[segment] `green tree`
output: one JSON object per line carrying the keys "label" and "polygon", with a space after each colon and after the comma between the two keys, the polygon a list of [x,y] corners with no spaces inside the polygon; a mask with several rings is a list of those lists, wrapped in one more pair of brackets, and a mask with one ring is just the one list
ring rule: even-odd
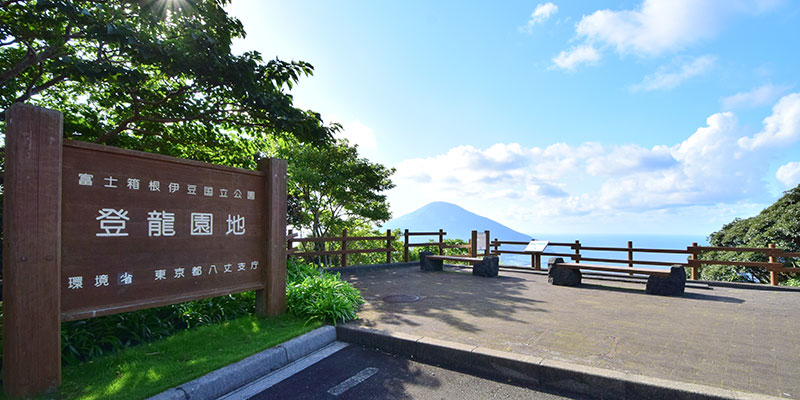
{"label": "green tree", "polygon": [[390,179],[395,170],[359,157],[357,146],[350,145],[348,141],[339,139],[327,145],[319,146],[301,143],[294,139],[286,138],[271,141],[267,148],[268,155],[288,160],[288,168],[289,224],[310,231],[313,237],[323,237],[341,233],[344,228],[363,228],[364,225],[382,223],[390,218],[389,205],[384,192],[394,187]]}
{"label": "green tree", "polygon": [[[712,246],[731,247],[766,247],[770,244],[775,244],[777,248],[790,252],[800,252],[800,185],[786,192],[773,204],[763,210],[756,216],[744,219],[737,218],[709,236],[709,242]],[[701,274],[702,279],[733,281],[743,281],[767,283],[771,280],[769,271],[759,268],[713,265],[702,267]],[[769,261],[765,255],[757,253],[709,252],[702,255],[701,259],[714,260],[737,261]],[[797,258],[778,259],[788,268],[797,263]],[[779,274],[779,280],[785,280],[793,277],[789,274]]]}
{"label": "green tree", "polygon": [[334,127],[325,126],[319,114],[295,108],[289,91],[300,78],[313,72],[313,67],[305,62],[264,61],[256,51],[235,56],[231,51],[232,40],[246,36],[242,24],[226,13],[223,7],[229,0],[119,0],[97,1],[67,0],[0,0],[0,109],[4,110],[14,102],[28,102],[63,111],[65,137],[230,165],[253,167],[261,140],[273,134],[291,135],[305,142],[321,143],[330,139]]}

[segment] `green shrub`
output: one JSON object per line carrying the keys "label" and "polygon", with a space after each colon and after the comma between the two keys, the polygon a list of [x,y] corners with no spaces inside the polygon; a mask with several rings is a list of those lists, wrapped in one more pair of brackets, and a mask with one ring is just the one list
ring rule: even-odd
{"label": "green shrub", "polygon": [[306,317],[310,320],[329,321],[335,323],[348,321],[356,318],[357,309],[365,302],[358,291],[349,284],[341,280],[338,273],[334,274],[327,273],[315,266],[290,259],[287,265],[287,307],[289,311],[298,316]]}
{"label": "green shrub", "polygon": [[792,278],[782,282],[780,284],[784,286],[800,287],[800,277],[795,277],[797,278]]}
{"label": "green shrub", "polygon": [[[62,362],[67,365],[115,352],[123,349],[170,336],[177,332],[254,314],[255,310],[255,292],[240,293],[143,310],[63,323],[61,327]],[[364,302],[359,292],[336,275],[328,274],[310,265],[291,260],[287,264],[287,308],[293,314],[312,320],[337,323],[355,319],[357,309]],[[0,302],[0,328],[2,328],[2,302]],[[2,368],[2,353],[0,349],[0,371]],[[0,345],[3,336],[0,332]]]}
{"label": "green shrub", "polygon": [[251,315],[255,310],[254,292],[241,293],[194,301],[167,306],[88,319],[62,323],[61,335],[62,351],[62,361],[67,365],[120,350],[124,348],[133,346],[169,336],[179,331],[232,319],[242,316]]}

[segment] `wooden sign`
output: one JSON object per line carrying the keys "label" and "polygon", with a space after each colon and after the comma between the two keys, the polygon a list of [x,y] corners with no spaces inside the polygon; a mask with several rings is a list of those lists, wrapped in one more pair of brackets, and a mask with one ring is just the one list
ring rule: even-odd
{"label": "wooden sign", "polygon": [[84,143],[65,141],[63,148],[62,187],[62,232],[61,307],[63,320],[77,319],[250,290],[262,289],[266,236],[264,215],[266,211],[264,172],[242,170]]}
{"label": "wooden sign", "polygon": [[4,365],[4,390],[11,396],[32,395],[60,385],[60,321],[88,318],[252,290],[256,290],[258,315],[280,314],[285,308],[285,275],[286,161],[273,159],[260,160],[258,172],[81,142],[62,141],[60,113],[25,105],[14,105],[6,111],[7,118],[4,223]]}

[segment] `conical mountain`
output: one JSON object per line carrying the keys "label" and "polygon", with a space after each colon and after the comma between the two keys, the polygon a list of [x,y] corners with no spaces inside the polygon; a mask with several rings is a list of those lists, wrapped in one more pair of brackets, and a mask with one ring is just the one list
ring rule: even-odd
{"label": "conical mountain", "polygon": [[501,240],[518,241],[528,241],[532,239],[529,235],[514,230],[493,220],[468,211],[457,205],[445,202],[432,202],[415,211],[393,219],[384,224],[383,229],[395,229],[432,232],[442,229],[447,233],[446,238],[468,240],[472,230],[482,231],[489,230],[492,239],[497,238]]}

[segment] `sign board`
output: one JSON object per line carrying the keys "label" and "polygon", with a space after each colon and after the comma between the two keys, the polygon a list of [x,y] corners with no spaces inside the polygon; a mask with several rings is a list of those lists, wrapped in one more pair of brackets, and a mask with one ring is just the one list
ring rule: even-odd
{"label": "sign board", "polygon": [[62,320],[78,319],[263,288],[266,210],[264,172],[243,170],[78,142],[65,141],[63,148],[62,185],[62,235],[61,302]]}
{"label": "sign board", "polygon": [[478,232],[477,234],[476,247],[477,253],[483,253],[486,251],[488,238],[486,233],[484,232]]}
{"label": "sign board", "polygon": [[529,244],[525,247],[524,251],[527,252],[543,252],[549,243],[549,241],[541,241],[531,240]]}
{"label": "sign board", "polygon": [[285,310],[286,248],[286,161],[274,159],[260,159],[258,172],[81,142],[62,140],[62,117],[59,112],[17,103],[6,110],[3,270],[4,283],[3,364],[15,367],[3,369],[3,390],[11,397],[31,396],[57,387],[61,381],[60,322],[154,307],[251,290],[256,290],[256,313],[261,316],[278,314]]}

